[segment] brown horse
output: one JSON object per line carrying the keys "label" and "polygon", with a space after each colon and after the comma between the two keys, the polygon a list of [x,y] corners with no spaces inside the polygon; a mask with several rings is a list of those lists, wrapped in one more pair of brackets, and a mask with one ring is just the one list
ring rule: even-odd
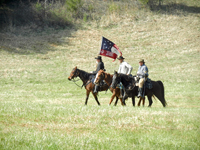
{"label": "brown horse", "polygon": [[[109,104],[109,106],[112,102],[115,96],[119,98],[121,102],[122,106],[123,104],[126,105],[124,101],[124,103],[122,102],[122,98],[120,98],[120,89],[118,88],[114,88],[110,87],[110,86],[112,82],[113,75],[110,74],[105,72],[102,70],[100,70],[97,74],[95,81],[95,84],[97,84],[103,80],[109,85],[110,89],[110,90],[113,94],[111,97]],[[139,107],[140,105],[141,100],[143,100],[143,104],[143,106],[145,101],[144,100],[145,99],[140,99],[139,103],[138,104]],[[117,99],[114,105],[116,106],[117,102]]]}
{"label": "brown horse", "polygon": [[[85,105],[87,105],[87,103],[89,96],[89,95],[91,91],[98,105],[100,105],[99,100],[98,102],[97,94],[99,93],[93,93],[94,86],[96,86],[92,83],[91,79],[92,81],[92,78],[96,75],[92,73],[88,73],[82,70],[78,69],[76,68],[78,67],[75,67],[70,74],[70,77],[69,75],[68,80],[71,80],[77,77],[78,77],[82,80],[83,84],[82,86],[84,86],[86,90],[86,98]],[[104,85],[100,87],[100,91],[107,91],[109,87],[108,85]]]}

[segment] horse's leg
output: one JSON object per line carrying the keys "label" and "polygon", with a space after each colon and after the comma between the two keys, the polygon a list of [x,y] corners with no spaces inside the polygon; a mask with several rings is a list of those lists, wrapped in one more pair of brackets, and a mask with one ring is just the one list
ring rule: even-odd
{"label": "horse's leg", "polygon": [[153,103],[152,98],[152,96],[147,96],[149,101],[149,106],[147,107],[151,107],[152,103]]}
{"label": "horse's leg", "polygon": [[145,105],[145,96],[143,99],[143,108]]}
{"label": "horse's leg", "polygon": [[116,106],[118,101],[118,97],[116,95],[116,100],[114,106]]}
{"label": "horse's leg", "polygon": [[126,106],[125,100],[129,97],[125,96],[123,96],[122,98],[122,102],[123,106]]}
{"label": "horse's leg", "polygon": [[89,90],[86,90],[86,96],[85,105],[87,105],[88,100],[90,92]]}
{"label": "horse's leg", "polygon": [[[113,91],[113,96],[112,94],[109,104],[110,106],[112,102],[115,97],[116,96],[114,92]],[[115,101],[115,103],[116,103],[116,102]]]}
{"label": "horse's leg", "polygon": [[135,96],[132,96],[132,103],[135,108]]}
{"label": "horse's leg", "polygon": [[138,103],[138,107],[140,107],[140,104],[142,99],[141,96]]}
{"label": "horse's leg", "polygon": [[126,105],[125,102],[125,96],[123,96],[122,99],[122,104],[125,105]]}
{"label": "horse's leg", "polygon": [[97,93],[94,94],[92,91],[92,93],[98,105],[100,105],[100,104],[97,97]]}

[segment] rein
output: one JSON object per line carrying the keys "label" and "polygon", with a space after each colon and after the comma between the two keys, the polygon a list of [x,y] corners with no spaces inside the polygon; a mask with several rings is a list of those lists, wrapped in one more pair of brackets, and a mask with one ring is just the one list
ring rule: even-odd
{"label": "rein", "polygon": [[80,80],[80,79],[75,80],[74,78],[72,81],[73,83],[74,81],[75,85],[76,85],[81,88],[84,86],[87,86],[90,82],[91,84],[91,80],[85,84],[84,84],[81,86],[77,84],[76,83],[76,82]]}
{"label": "rein", "polygon": [[76,82],[80,80],[81,79],[77,79],[77,80],[74,79],[71,81],[75,83],[75,85],[77,85],[77,86],[82,88],[84,86],[78,86],[80,85],[76,84]]}

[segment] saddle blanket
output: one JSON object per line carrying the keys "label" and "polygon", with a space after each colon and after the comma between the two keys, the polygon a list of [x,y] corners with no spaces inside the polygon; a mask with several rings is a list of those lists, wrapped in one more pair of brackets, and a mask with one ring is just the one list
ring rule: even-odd
{"label": "saddle blanket", "polygon": [[146,82],[145,83],[145,87],[149,89],[152,89],[153,87],[151,80],[152,79],[147,78]]}

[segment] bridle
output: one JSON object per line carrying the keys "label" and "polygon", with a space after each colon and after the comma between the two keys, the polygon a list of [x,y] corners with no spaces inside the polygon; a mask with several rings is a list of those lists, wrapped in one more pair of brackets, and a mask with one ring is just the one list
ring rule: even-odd
{"label": "bridle", "polygon": [[[77,70],[78,69],[76,69],[71,77],[72,78],[72,82],[74,82],[77,86],[82,88],[84,86],[79,86],[76,82],[82,79],[79,79],[75,80],[76,77],[78,77],[79,73]],[[75,69],[74,67],[73,71]]]}
{"label": "bridle", "polygon": [[76,70],[78,69],[76,69],[73,74],[71,78],[76,78],[79,74],[80,73]]}
{"label": "bridle", "polygon": [[119,84],[121,80],[121,76],[116,76],[116,73],[115,75],[114,73],[113,78],[116,78],[114,80],[115,82],[113,84],[113,80],[112,78],[112,82],[111,86],[112,88],[116,88],[117,84]]}
{"label": "bridle", "polygon": [[87,86],[91,81],[90,79],[90,81],[85,83],[84,85],[84,82],[82,86],[81,86],[75,83],[80,80],[82,79],[76,79],[78,80],[73,79],[79,76],[78,75],[81,73],[76,70],[78,69],[76,69],[73,74],[71,78],[72,78],[72,82],[74,82],[77,86],[82,88],[83,86]]}

